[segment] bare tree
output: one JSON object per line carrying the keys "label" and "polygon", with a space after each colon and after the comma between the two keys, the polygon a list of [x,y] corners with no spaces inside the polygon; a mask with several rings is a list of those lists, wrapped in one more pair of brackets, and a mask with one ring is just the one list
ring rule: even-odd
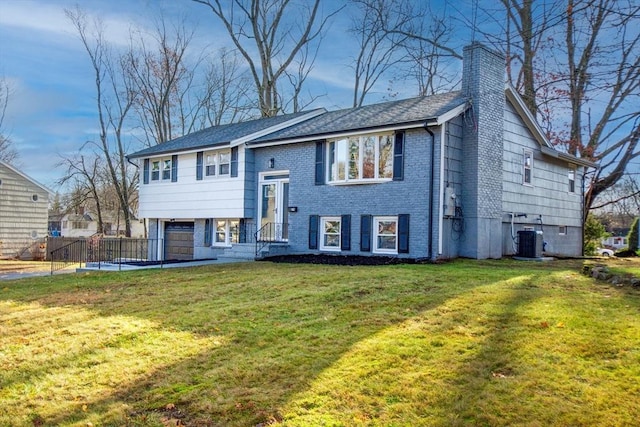
{"label": "bare tree", "polygon": [[[292,88],[292,94],[288,102],[281,100],[280,102],[284,110],[288,111],[297,112],[302,111],[316,101],[321,95],[317,95],[307,92],[303,99],[303,87],[312,69],[318,54],[319,44],[314,47],[306,44],[301,51],[299,59],[292,64],[295,68],[295,72],[285,71],[285,74]],[[291,104],[293,108],[286,108]]]}
{"label": "bare tree", "polygon": [[[510,81],[522,92],[528,107],[540,119],[554,144],[572,154],[597,162],[601,167],[590,176],[585,198],[586,216],[599,194],[616,184],[625,174],[631,163],[640,153],[638,143],[640,136],[640,63],[640,5],[634,1],[600,0],[501,0],[506,24],[505,39],[492,37],[496,45],[504,47],[508,60]],[[494,15],[495,10],[484,10],[489,15]],[[496,34],[487,30],[483,35]]]}
{"label": "bare tree", "polygon": [[188,108],[183,110],[185,98],[190,90],[194,77],[194,67],[186,67],[185,56],[194,33],[183,26],[175,27],[170,32],[164,19],[158,25],[153,36],[153,46],[148,46],[143,34],[132,35],[130,50],[123,58],[123,66],[131,81],[136,94],[134,106],[141,124],[145,132],[146,145],[150,146],[167,141],[182,135],[191,128],[192,119]]}
{"label": "bare tree", "polygon": [[420,19],[417,29],[418,34],[426,34],[425,38],[435,43],[427,42],[423,39],[415,38],[407,38],[403,44],[406,54],[407,70],[404,74],[412,79],[418,86],[418,92],[419,96],[432,95],[447,90],[451,90],[459,79],[459,74],[448,70],[457,59],[450,56],[443,56],[438,47],[451,44],[452,27],[447,22],[446,16],[439,16],[427,8],[426,14],[430,20]]}
{"label": "bare tree", "polygon": [[446,71],[447,67],[462,59],[451,46],[450,36],[452,31],[444,12],[434,12],[428,3],[405,0],[351,0],[356,13],[352,20],[351,31],[357,41],[358,53],[354,60],[354,83],[353,106],[359,106],[363,104],[367,95],[382,81],[387,81],[392,85],[402,81],[418,87],[418,94],[423,95],[433,94],[443,90],[450,90],[460,77],[455,73]]}
{"label": "bare tree", "polygon": [[9,137],[4,127],[4,121],[10,94],[10,89],[9,85],[4,78],[0,78],[0,161],[11,163],[17,159],[18,153],[14,147],[12,141]]}
{"label": "bare tree", "polygon": [[395,31],[406,27],[414,20],[413,4],[408,0],[401,0],[384,2],[379,0],[352,0],[359,13],[353,17],[350,31],[358,41],[358,52],[354,62],[354,89],[352,107],[362,106],[366,96],[374,87],[382,76],[404,58],[404,53],[401,47],[408,37],[405,33]]}
{"label": "bare tree", "polygon": [[197,119],[189,131],[222,124],[236,122],[244,120],[257,112],[251,98],[252,83],[251,79],[241,66],[241,61],[234,51],[223,48],[211,55],[204,77],[203,90],[201,94],[197,95],[196,110],[193,114]]}
{"label": "bare tree", "polygon": [[[58,166],[66,166],[66,171],[63,176],[56,182],[60,185],[72,183],[77,201],[83,204],[90,199],[94,206],[97,217],[97,233],[104,233],[103,211],[101,201],[101,190],[104,185],[102,178],[99,155],[95,154],[87,158],[84,154],[79,154],[69,157],[64,157]],[[80,152],[88,145],[86,144],[80,150]]]}
{"label": "bare tree", "polygon": [[320,0],[313,0],[309,6],[298,5],[286,0],[233,0],[225,3],[220,0],[192,0],[208,7],[223,24],[235,46],[247,62],[257,93],[261,117],[272,117],[282,112],[282,96],[281,79],[305,45],[311,44],[319,38],[328,20],[336,11],[322,19],[319,15]]}
{"label": "bare tree", "polygon": [[[596,196],[617,183],[623,176],[631,161],[640,154],[638,143],[640,139],[640,44],[640,33],[636,27],[640,22],[640,5],[610,0],[575,1],[568,0],[566,28],[566,59],[568,71],[563,83],[568,86],[571,117],[569,140],[564,143],[570,152],[599,161],[600,167],[593,176],[586,197],[586,205],[590,207]],[[590,100],[596,98],[605,108],[599,108]]]}
{"label": "bare tree", "polygon": [[95,78],[96,92],[96,105],[99,124],[99,139],[93,144],[100,150],[100,154],[103,158],[110,182],[116,191],[125,226],[126,236],[131,236],[131,198],[136,189],[137,181],[137,169],[130,166],[126,158],[128,150],[124,133],[126,121],[135,101],[135,93],[126,73],[122,70],[120,61],[114,61],[104,37],[104,32],[100,22],[95,21],[91,32],[88,26],[88,18],[80,8],[64,11],[77,31],[83,46],[88,55]]}
{"label": "bare tree", "polygon": [[640,184],[636,176],[627,174],[624,178],[614,185],[601,193],[591,206],[592,210],[598,213],[609,213],[621,216],[626,216],[629,220],[637,217],[640,213]]}

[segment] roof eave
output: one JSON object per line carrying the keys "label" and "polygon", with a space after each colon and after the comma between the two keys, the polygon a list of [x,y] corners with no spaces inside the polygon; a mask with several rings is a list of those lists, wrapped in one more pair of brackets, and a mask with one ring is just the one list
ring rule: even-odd
{"label": "roof eave", "polygon": [[542,153],[548,156],[564,160],[570,163],[576,164],[592,168],[598,168],[597,164],[588,160],[579,158],[563,152],[556,150],[546,136],[544,132],[532,114],[526,106],[523,100],[512,85],[507,83],[505,89],[505,95],[514,107],[516,111],[536,140],[540,145]]}
{"label": "roof eave", "polygon": [[567,161],[567,162],[591,168],[597,169],[599,166],[595,163],[588,160],[579,158],[563,152],[547,147],[541,147],[541,152],[546,155],[555,158]]}
{"label": "roof eave", "polygon": [[178,153],[183,154],[187,154],[194,153],[205,150],[215,148],[221,148],[229,145],[229,142],[218,142],[200,146],[194,148],[186,149],[172,149],[150,153],[143,153],[139,154],[135,153],[131,155],[125,156],[129,159],[150,158],[176,154]]}
{"label": "roof eave", "polygon": [[461,104],[436,117],[435,119],[427,121],[427,126],[439,126],[446,122],[447,122],[458,116],[462,114],[469,108],[470,104],[467,100]]}
{"label": "roof eave", "polygon": [[3,161],[0,161],[0,163],[6,166],[6,167],[30,182],[39,187],[43,190],[48,193],[49,196],[54,196],[55,194],[56,193],[44,185],[40,183],[14,167],[11,165]]}

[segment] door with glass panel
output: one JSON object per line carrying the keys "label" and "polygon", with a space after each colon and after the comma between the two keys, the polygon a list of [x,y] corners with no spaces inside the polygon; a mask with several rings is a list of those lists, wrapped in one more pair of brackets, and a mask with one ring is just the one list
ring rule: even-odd
{"label": "door with glass panel", "polygon": [[277,175],[265,175],[261,177],[259,188],[259,192],[260,196],[259,203],[260,218],[258,238],[263,241],[288,241],[288,216],[289,178],[288,174],[279,174]]}

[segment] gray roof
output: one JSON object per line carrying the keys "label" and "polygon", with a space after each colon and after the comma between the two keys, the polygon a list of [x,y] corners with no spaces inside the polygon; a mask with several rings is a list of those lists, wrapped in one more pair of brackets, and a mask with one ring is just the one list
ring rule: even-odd
{"label": "gray roof", "polygon": [[281,125],[287,121],[292,120],[309,113],[310,111],[289,114],[268,118],[263,118],[242,122],[216,126],[188,134],[183,136],[133,153],[128,156],[130,158],[136,158],[212,147],[228,145],[233,140],[247,136],[257,132],[263,131],[271,127]]}
{"label": "gray roof", "polygon": [[438,117],[457,107],[466,103],[467,99],[458,91],[446,93],[387,102],[329,112],[323,114],[297,124],[253,140],[249,144],[305,138],[327,135],[352,131],[372,129],[383,127],[398,126],[414,123],[421,123]]}

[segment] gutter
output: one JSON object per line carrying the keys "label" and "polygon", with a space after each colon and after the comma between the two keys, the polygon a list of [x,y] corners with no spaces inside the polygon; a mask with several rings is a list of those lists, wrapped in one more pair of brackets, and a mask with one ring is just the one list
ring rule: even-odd
{"label": "gutter", "polygon": [[546,155],[555,158],[559,159],[575,164],[595,169],[599,168],[598,164],[585,159],[579,158],[566,153],[561,152],[549,147],[541,146],[541,152]]}
{"label": "gutter", "polygon": [[409,123],[401,123],[385,126],[365,128],[353,129],[341,131],[320,133],[297,137],[293,137],[289,139],[279,139],[261,142],[251,142],[251,141],[244,143],[251,148],[260,148],[274,146],[317,141],[329,139],[336,139],[366,134],[375,133],[393,132],[397,130],[416,129],[422,128],[424,126],[424,122],[415,123],[414,121]]}
{"label": "gutter", "polygon": [[445,152],[444,148],[445,144],[446,128],[446,123],[441,124],[440,149],[440,165],[439,188],[438,223],[439,230],[438,233],[438,255],[441,255],[443,252],[443,237],[442,239],[443,231],[444,203],[444,156]]}
{"label": "gutter", "polygon": [[429,208],[430,210],[428,224],[429,225],[428,230],[428,259],[433,261],[433,195],[434,191],[435,171],[435,137],[434,133],[430,130],[427,123],[424,124],[424,129],[428,132],[431,137],[431,160],[430,183],[430,187],[428,201]]}

